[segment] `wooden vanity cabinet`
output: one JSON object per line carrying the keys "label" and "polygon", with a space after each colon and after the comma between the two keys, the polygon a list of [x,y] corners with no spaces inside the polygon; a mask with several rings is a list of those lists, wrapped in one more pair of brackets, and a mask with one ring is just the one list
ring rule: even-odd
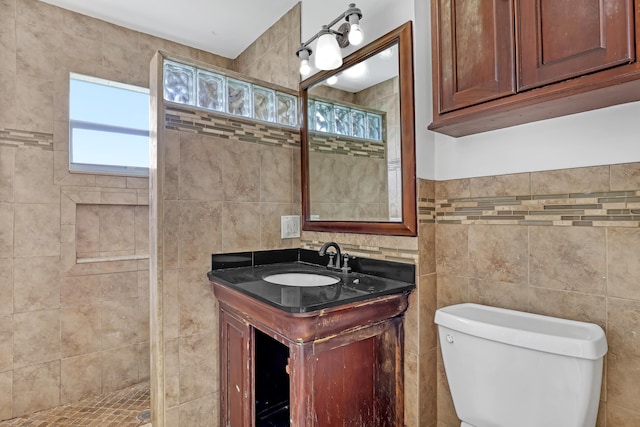
{"label": "wooden vanity cabinet", "polygon": [[259,374],[256,359],[264,356],[256,352],[257,334],[264,334],[288,349],[288,364],[280,368],[287,372],[289,383],[289,415],[292,427],[392,427],[403,427],[403,314],[407,307],[408,294],[391,295],[308,313],[288,313],[214,282],[214,289],[220,304],[220,339],[221,427],[241,427],[258,426],[256,412],[256,384]]}
{"label": "wooden vanity cabinet", "polygon": [[476,1],[454,0],[431,0],[434,107],[434,119],[429,129],[454,136],[461,136],[632,101],[640,100],[640,66],[638,62],[640,43],[640,0],[490,0]]}

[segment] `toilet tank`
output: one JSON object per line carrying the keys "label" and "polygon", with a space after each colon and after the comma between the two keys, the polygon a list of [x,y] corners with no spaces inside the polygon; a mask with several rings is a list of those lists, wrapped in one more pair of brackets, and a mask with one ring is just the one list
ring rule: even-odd
{"label": "toilet tank", "polygon": [[601,386],[603,357],[607,351],[606,337],[599,325],[474,304],[459,304],[436,310],[435,321],[438,325],[440,344],[447,378],[458,417],[465,423],[477,427],[595,427]]}

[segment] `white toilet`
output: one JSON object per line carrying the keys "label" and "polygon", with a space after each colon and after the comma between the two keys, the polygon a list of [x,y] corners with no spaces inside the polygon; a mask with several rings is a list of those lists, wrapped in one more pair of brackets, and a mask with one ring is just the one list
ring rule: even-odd
{"label": "white toilet", "polygon": [[458,417],[462,420],[461,427],[594,427],[596,423],[602,377],[603,357],[607,351],[607,342],[603,331],[598,325],[475,304],[459,304],[436,310],[435,321],[438,325],[440,343],[446,374]]}

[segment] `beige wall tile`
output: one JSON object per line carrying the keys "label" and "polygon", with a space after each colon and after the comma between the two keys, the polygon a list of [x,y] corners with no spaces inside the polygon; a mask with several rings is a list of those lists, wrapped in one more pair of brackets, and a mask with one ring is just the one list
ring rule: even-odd
{"label": "beige wall tile", "polygon": [[596,323],[604,328],[606,323],[606,301],[605,297],[572,292],[561,291],[534,287],[529,287],[529,311],[541,314],[574,320]]}
{"label": "beige wall tile", "polygon": [[[165,402],[168,407],[174,407],[180,405],[180,371],[179,348],[179,338],[167,339],[165,342],[165,349],[164,353],[165,361],[165,384],[164,388],[165,396]],[[176,424],[168,424],[171,425],[178,425]]]}
{"label": "beige wall tile", "polygon": [[469,301],[469,278],[460,276],[438,273],[437,278],[437,306],[442,307],[467,302]]}
{"label": "beige wall tile", "polygon": [[528,307],[529,292],[527,284],[502,282],[493,280],[483,280],[471,278],[469,285],[469,296],[470,302],[523,311],[527,311]]}
{"label": "beige wall tile", "polygon": [[23,148],[16,151],[15,175],[14,190],[15,201],[21,203],[60,203],[60,187],[53,184],[53,151],[35,149]]}
{"label": "beige wall tile", "polygon": [[135,206],[135,249],[137,254],[149,253],[149,206]]}
{"label": "beige wall tile", "polygon": [[[164,269],[168,270],[178,268],[180,265],[179,240],[181,235],[180,226],[181,219],[180,218],[181,203],[176,201],[166,201],[164,204],[163,227],[161,239],[163,247],[164,261]],[[209,233],[213,236],[213,231]]]}
{"label": "beige wall tile", "polygon": [[440,349],[434,348],[420,354],[419,365],[419,377],[420,379],[418,392],[419,394],[419,410],[420,426],[426,426],[434,425],[437,419],[437,353]]}
{"label": "beige wall tile", "polygon": [[150,363],[151,359],[150,354],[150,344],[148,341],[143,343],[137,344],[138,364],[138,374],[139,376],[138,381],[150,381],[150,376],[151,370]]}
{"label": "beige wall tile", "polygon": [[110,391],[119,390],[134,384],[138,383],[138,377],[137,354],[135,345],[134,345],[107,350],[102,353],[102,392],[105,393]]}
{"label": "beige wall tile", "polygon": [[537,195],[550,194],[587,193],[593,192],[608,191],[610,188],[609,181],[609,166],[595,166],[590,167],[539,172],[535,172],[531,173],[531,180],[532,194],[539,194]]}
{"label": "beige wall tile", "polygon": [[96,183],[95,183],[97,187],[110,188],[127,188],[127,177],[121,176],[100,175],[96,175]]}
{"label": "beige wall tile", "polygon": [[575,291],[592,294],[603,295],[606,289],[606,275],[605,232],[604,228],[588,227],[530,227],[530,285],[554,289]]}
{"label": "beige wall tile", "polygon": [[0,419],[4,420],[12,417],[13,407],[13,389],[13,371],[8,371],[0,373]]}
{"label": "beige wall tile", "polygon": [[14,244],[14,205],[11,203],[4,203],[0,202],[0,258],[8,258],[13,256]]}
{"label": "beige wall tile", "polygon": [[418,384],[419,380],[418,375],[418,356],[410,353],[409,354],[405,353],[404,368],[404,385],[405,389],[404,400],[404,422],[407,427],[417,427],[421,425],[421,421],[419,417],[418,396]]}
{"label": "beige wall tile", "polygon": [[14,368],[18,368],[39,363],[55,360],[60,358],[60,314],[59,310],[43,310],[39,311],[14,314]]}
{"label": "beige wall tile", "polygon": [[179,414],[179,427],[208,427],[212,420],[217,420],[219,417],[219,393],[215,393],[180,405]]}
{"label": "beige wall tile", "polygon": [[0,372],[10,371],[13,367],[13,325],[13,316],[9,315],[0,316],[0,343],[2,343],[0,346]]}
{"label": "beige wall tile", "polygon": [[281,239],[281,216],[286,215],[292,215],[293,213],[291,204],[281,203],[262,203],[260,207],[261,211],[260,221],[261,225],[260,230],[261,248],[267,248],[272,249],[293,247],[292,242],[296,239]]}
{"label": "beige wall tile", "polygon": [[100,276],[100,281],[103,301],[134,298],[138,296],[138,273],[134,271],[127,272],[104,274]]}
{"label": "beige wall tile", "polygon": [[226,142],[218,146],[219,152],[218,156],[221,158],[222,182],[224,194],[224,200],[229,201],[256,202],[260,201],[261,178],[261,158],[260,153],[255,144],[247,143],[234,143]]}
{"label": "beige wall tile", "polygon": [[611,190],[635,190],[640,188],[640,163],[636,162],[637,163],[631,163],[615,165],[610,165],[611,181]]}
{"label": "beige wall tile", "polygon": [[163,302],[162,311],[162,316],[165,340],[171,340],[180,336],[180,303],[179,270],[165,270],[162,285],[162,298]]}
{"label": "beige wall tile", "polygon": [[[223,225],[223,213],[222,204],[218,202],[193,202],[184,202],[180,204],[180,217],[178,243],[179,247],[179,264],[181,268],[196,267],[204,269],[210,266],[210,254],[221,250],[220,236]],[[225,223],[224,227],[232,227]],[[252,230],[254,235],[256,230]]]}
{"label": "beige wall tile", "polygon": [[100,275],[89,275],[83,276],[62,277],[60,283],[60,300],[63,307],[67,306],[97,303],[101,301],[102,297]]}
{"label": "beige wall tile", "polygon": [[640,286],[638,286],[638,279],[640,276],[640,264],[639,260],[640,248],[640,229],[630,228],[631,229],[611,227],[607,229],[607,256],[608,276],[607,295],[615,297],[626,298],[640,300]]}
{"label": "beige wall tile", "polygon": [[102,349],[101,341],[102,335],[100,305],[94,304],[62,308],[60,313],[61,335],[61,349],[62,357],[68,357],[98,352]]}
{"label": "beige wall tile", "polygon": [[521,173],[519,174],[513,174],[496,176],[472,178],[470,180],[470,197],[491,197],[513,195],[526,195],[531,194],[530,173]]}
{"label": "beige wall tile", "polygon": [[16,26],[16,64],[22,75],[53,81],[55,68],[52,66],[55,62],[56,52],[62,45],[62,38],[61,34],[53,32],[41,25],[27,25],[19,22]]}
{"label": "beige wall tile", "polygon": [[14,262],[14,312],[20,312],[59,308],[60,306],[60,282],[59,257],[39,257],[37,258],[16,258]]}
{"label": "beige wall tile", "polygon": [[446,224],[436,228],[436,267],[438,273],[444,273],[462,275],[467,275],[469,271],[469,250],[468,246],[469,238],[469,227],[465,225]]}
{"label": "beige wall tile", "polygon": [[101,205],[99,211],[100,253],[108,252],[121,251],[133,254],[135,250],[135,222],[134,215],[135,211],[133,206],[109,205]]}
{"label": "beige wall tile", "polygon": [[77,204],[76,207],[75,223],[76,231],[76,253],[79,258],[86,257],[96,257],[100,255],[100,207],[96,205]]}
{"label": "beige wall tile", "polygon": [[217,328],[217,304],[211,288],[211,285],[203,270],[194,269],[190,270],[180,270],[179,284],[180,330],[180,336],[195,334]]}
{"label": "beige wall tile", "polygon": [[57,406],[60,402],[60,360],[55,360],[50,362],[13,370],[13,416],[15,417],[45,409]]}
{"label": "beige wall tile", "polygon": [[222,211],[222,250],[225,252],[231,252],[253,250],[261,249],[259,231],[261,226],[260,221],[260,205],[257,203],[224,203]]}
{"label": "beige wall tile", "polygon": [[13,314],[13,265],[14,261],[13,258],[0,258],[0,315],[9,314]]}
{"label": "beige wall tile", "polygon": [[139,335],[139,328],[138,303],[137,298],[132,298],[113,301],[106,301],[101,304],[102,332],[102,349],[107,349],[120,348],[126,346],[130,346],[136,343]]}
{"label": "beige wall tile", "polygon": [[61,370],[60,403],[63,404],[77,401],[86,397],[98,395],[102,392],[101,376],[102,370],[102,357],[100,353],[92,353],[74,357],[66,358],[61,360]]}
{"label": "beige wall tile", "polygon": [[528,279],[528,232],[527,227],[515,226],[476,225],[469,228],[468,234],[469,240],[470,276],[482,280],[490,280],[526,284]]}
{"label": "beige wall tile", "polygon": [[451,427],[459,427],[460,421],[456,414],[454,406],[441,357],[438,349],[437,378],[437,403],[438,425],[442,424],[442,426]]}
{"label": "beige wall tile", "polygon": [[[53,133],[53,84],[52,80],[45,79],[28,76],[17,75],[16,80],[16,127],[19,129],[26,129],[33,131],[48,133]],[[39,114],[32,114],[35,110]]]}
{"label": "beige wall tile", "polygon": [[634,427],[640,425],[640,412],[619,407],[611,404],[607,404],[606,419],[606,426],[625,427]]}
{"label": "beige wall tile", "polygon": [[60,211],[59,204],[15,204],[14,252],[14,256],[19,257],[50,256],[60,256]]}
{"label": "beige wall tile", "polygon": [[418,267],[420,275],[431,273],[435,273],[436,269],[436,224],[418,224],[418,230],[419,260]]}
{"label": "beige wall tile", "polygon": [[180,136],[179,166],[179,174],[178,189],[180,199],[204,200],[211,201],[224,199],[224,180],[231,178],[223,175],[222,154],[228,148],[224,143],[216,138],[204,137],[189,134]]}
{"label": "beige wall tile", "polygon": [[[0,128],[16,129],[17,112],[15,100],[16,96],[16,82],[14,72],[5,71],[3,67],[9,65],[4,63],[0,65],[0,85],[4,88],[0,93]],[[2,45],[0,43],[0,55],[4,58],[8,58],[7,63],[13,63],[15,67],[15,54],[10,53],[5,53]]]}
{"label": "beige wall tile", "polygon": [[292,199],[292,156],[291,149],[279,148],[265,148],[260,151],[260,200],[267,202],[280,202],[291,203]]}
{"label": "beige wall tile", "polygon": [[418,279],[418,289],[420,313],[420,352],[427,351],[437,346],[437,328],[434,322],[434,318],[437,307],[437,278],[436,274],[422,275]]}
{"label": "beige wall tile", "polygon": [[218,348],[217,341],[218,333],[216,329],[205,333],[192,335],[180,338],[179,344],[180,360],[180,400],[182,403],[194,400],[209,395],[218,390],[218,365],[217,361],[218,357]]}
{"label": "beige wall tile", "polygon": [[640,327],[640,302],[613,298],[608,298],[607,305],[608,322],[606,330],[609,347],[609,352],[607,356],[607,400],[609,404],[634,411],[638,409],[637,398],[638,384],[640,380],[640,338],[637,333]]}
{"label": "beige wall tile", "polygon": [[404,328],[404,353],[408,356],[410,352],[414,356],[418,354],[420,349],[420,323],[419,290],[414,290],[409,296],[409,304],[405,313]]}
{"label": "beige wall tile", "polygon": [[471,197],[470,188],[470,179],[456,179],[458,180],[440,181],[437,182],[435,188],[435,198],[438,200],[444,200],[456,198]]}
{"label": "beige wall tile", "polygon": [[[6,147],[0,146],[0,202],[14,202],[14,183],[15,157],[16,149],[12,147]],[[0,127],[2,127],[2,113],[0,113]],[[0,110],[2,106],[0,103]]]}

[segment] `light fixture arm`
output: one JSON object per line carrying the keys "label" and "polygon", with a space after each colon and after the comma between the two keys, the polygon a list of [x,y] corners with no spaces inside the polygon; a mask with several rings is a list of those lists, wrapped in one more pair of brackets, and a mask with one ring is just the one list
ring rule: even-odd
{"label": "light fixture arm", "polygon": [[[300,45],[300,46],[296,51],[296,56],[301,59],[307,59],[312,54],[312,50],[308,46],[322,35],[328,33],[335,35],[339,45],[342,48],[349,46],[348,36],[351,27],[350,24],[358,24],[363,15],[360,9],[356,7],[355,3],[350,3],[346,11],[341,14],[333,20],[327,25],[323,25],[322,30],[315,34],[309,39]],[[344,19],[348,22],[342,24],[337,31],[331,28],[343,19]]]}

